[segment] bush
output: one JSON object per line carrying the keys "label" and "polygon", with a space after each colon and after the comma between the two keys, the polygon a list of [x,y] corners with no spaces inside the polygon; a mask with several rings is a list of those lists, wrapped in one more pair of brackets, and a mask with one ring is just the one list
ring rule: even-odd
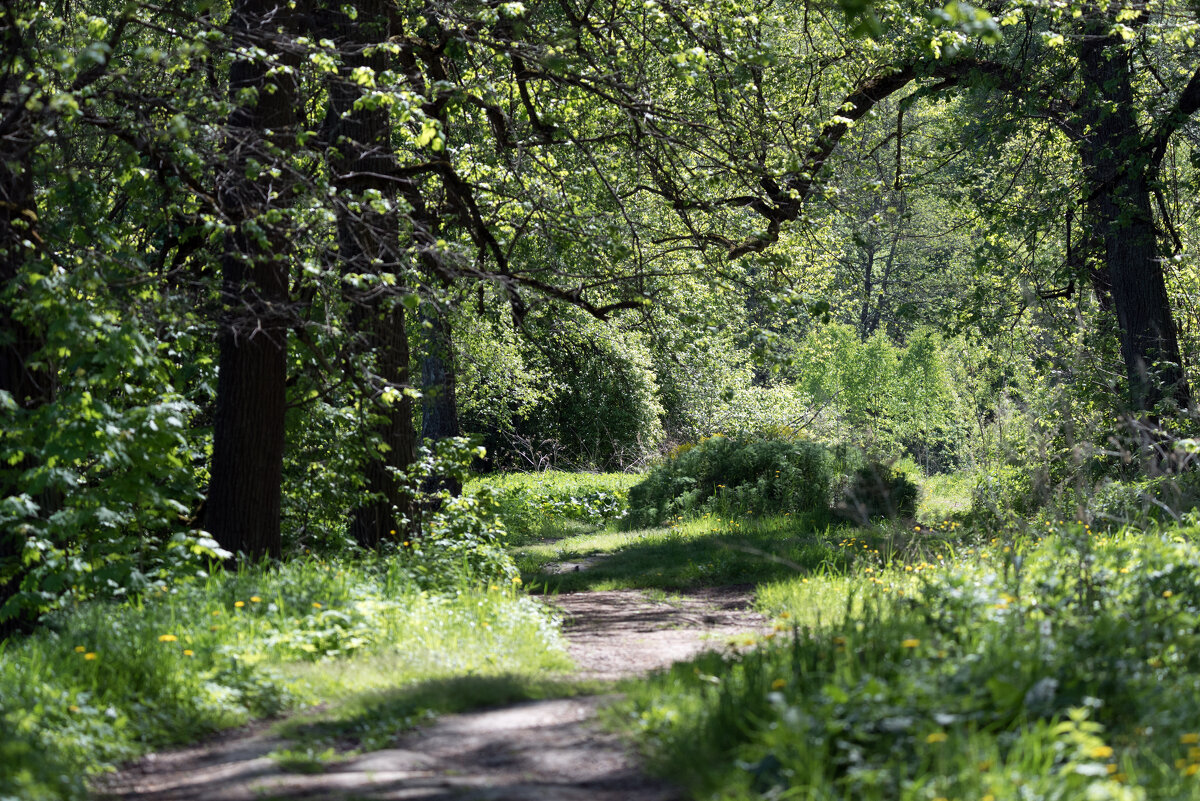
{"label": "bush", "polygon": [[1013,466],[996,466],[979,472],[972,496],[971,515],[982,524],[1005,519],[1012,515],[1019,517],[1029,517],[1040,507],[1033,477],[1029,470]]}
{"label": "bush", "polygon": [[[1135,481],[1109,481],[1098,486],[1091,496],[1077,505],[1086,509],[1089,518],[1111,525],[1134,525],[1143,526],[1154,522],[1165,523],[1200,506],[1200,474],[1190,471]],[[1068,510],[1073,514],[1078,510]]]}
{"label": "bush", "polygon": [[856,523],[865,524],[874,519],[882,518],[891,519],[903,518],[908,519],[915,517],[919,488],[905,473],[889,465],[876,461],[872,461],[854,471],[848,482],[843,500],[838,507],[839,515]]}
{"label": "bush", "polygon": [[655,525],[672,515],[704,510],[725,514],[824,513],[828,511],[834,474],[833,459],[828,450],[813,442],[778,439],[734,439],[717,436],[705,440],[690,449],[677,449],[675,456],[652,470],[644,481],[630,489],[627,529]]}
{"label": "bush", "polygon": [[511,536],[510,544],[546,536],[561,531],[564,522],[569,521],[585,526],[601,526],[623,518],[626,512],[629,487],[640,479],[636,475],[616,473],[570,473],[558,471],[547,471],[539,473],[516,473],[498,474],[472,479],[465,487],[466,494],[478,494],[490,492],[500,517]]}

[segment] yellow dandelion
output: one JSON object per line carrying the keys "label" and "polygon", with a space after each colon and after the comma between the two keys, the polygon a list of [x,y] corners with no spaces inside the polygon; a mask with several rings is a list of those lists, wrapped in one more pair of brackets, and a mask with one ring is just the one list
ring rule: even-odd
{"label": "yellow dandelion", "polygon": [[931,732],[925,739],[926,743],[932,744],[944,742],[948,739],[948,735],[944,732]]}
{"label": "yellow dandelion", "polygon": [[1181,744],[1196,744],[1200,743],[1200,733],[1186,733],[1181,735],[1179,739]]}
{"label": "yellow dandelion", "polygon": [[237,608],[241,608],[245,606],[245,602],[239,600],[234,603],[234,607]]}
{"label": "yellow dandelion", "polygon": [[70,705],[68,708],[69,711],[73,713],[79,713],[81,710],[79,706],[75,705]]}
{"label": "yellow dandelion", "polygon": [[1173,592],[1170,590],[1166,590],[1162,592],[1162,597],[1167,598],[1169,598],[1173,596]]}
{"label": "yellow dandelion", "polygon": [[1093,759],[1107,759],[1113,756],[1113,749],[1106,745],[1101,745],[1091,748],[1088,752],[1089,757]]}
{"label": "yellow dandelion", "polygon": [[87,650],[86,647],[82,646],[77,646],[73,649],[78,653],[83,653]]}
{"label": "yellow dandelion", "polygon": [[313,608],[318,609],[323,608],[323,605],[319,602],[313,602],[312,605]]}
{"label": "yellow dandelion", "polygon": [[260,603],[261,601],[261,597],[257,596],[251,596],[249,600],[253,603]]}
{"label": "yellow dandelion", "polygon": [[515,585],[520,585],[522,582],[521,578],[519,576],[512,578],[512,583]]}
{"label": "yellow dandelion", "polygon": [[190,657],[194,656],[194,651],[190,649],[186,649],[182,652],[184,656]]}
{"label": "yellow dandelion", "polygon": [[92,661],[97,658],[97,654],[94,652],[88,652],[84,654],[84,659],[88,661]]}
{"label": "yellow dandelion", "polygon": [[780,678],[772,681],[772,689],[776,690],[781,689],[786,686],[787,683],[785,679]]}
{"label": "yellow dandelion", "polygon": [[917,648],[920,644],[920,639],[911,638],[910,639],[906,639],[901,643],[902,647],[907,648]]}
{"label": "yellow dandelion", "polygon": [[1200,764],[1193,763],[1188,765],[1184,770],[1184,774],[1187,776],[1193,776],[1200,772]]}
{"label": "yellow dandelion", "polygon": [[168,643],[177,641],[177,636],[172,634],[159,635],[158,640],[161,642]]}

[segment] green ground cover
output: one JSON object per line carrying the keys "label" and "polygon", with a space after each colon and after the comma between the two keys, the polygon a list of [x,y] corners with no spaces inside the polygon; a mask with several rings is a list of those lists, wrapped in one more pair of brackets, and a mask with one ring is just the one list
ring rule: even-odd
{"label": "green ground cover", "polygon": [[289,563],[276,569],[217,574],[210,578],[162,585],[142,599],[122,604],[87,603],[54,616],[32,636],[8,641],[0,651],[0,798],[52,799],[85,797],[87,777],[155,747],[192,740],[205,732],[322,701],[346,703],[426,682],[428,699],[411,701],[414,714],[439,708],[437,682],[471,674],[477,677],[541,677],[570,667],[554,620],[514,584],[421,590],[397,561],[322,562],[313,560]]}
{"label": "green ground cover", "polygon": [[[633,588],[685,589],[691,587],[756,583],[812,571],[841,570],[855,554],[837,546],[840,536],[836,530],[813,526],[809,520],[782,515],[762,518],[729,519],[704,514],[694,519],[672,521],[665,526],[631,531],[603,530],[570,534],[554,540],[516,547],[514,553],[526,585],[547,592]],[[587,570],[556,572],[555,564],[587,560]]]}
{"label": "green ground cover", "polygon": [[1048,538],[962,549],[942,560],[900,563],[838,575],[799,577],[761,589],[758,603],[777,619],[778,633],[736,657],[708,656],[628,689],[631,697],[614,719],[638,738],[659,770],[687,785],[697,798],[934,799],[1200,798],[1200,552],[1191,529],[1102,536],[1082,526],[1051,526]]}
{"label": "green ground cover", "polygon": [[[1095,799],[1200,798],[1200,553],[1194,528],[1107,532],[1050,521],[1001,534],[971,530],[956,518],[933,523],[933,514],[956,514],[967,477],[925,482],[924,523],[829,526],[827,517],[781,514],[754,517],[698,512],[653,528],[621,531],[628,476],[543,474],[472,481],[471,496],[496,495],[496,508],[518,532],[511,550],[523,576],[432,587],[402,558],[297,563],[162,585],[127,603],[87,603],[55,614],[32,636],[10,640],[0,651],[0,798],[84,798],[88,777],[141,753],[256,717],[293,710],[276,728],[290,743],[273,756],[291,770],[324,770],[331,762],[388,744],[397,732],[445,712],[608,689],[565,679],[569,667],[556,621],[526,592],[639,587],[665,599],[673,589],[754,583],[757,607],[775,623],[773,632],[744,640],[733,654],[707,655],[644,681],[625,682],[627,700],[609,712],[609,722],[639,743],[655,769],[703,799]],[[551,562],[582,562],[580,571],[553,572]]]}

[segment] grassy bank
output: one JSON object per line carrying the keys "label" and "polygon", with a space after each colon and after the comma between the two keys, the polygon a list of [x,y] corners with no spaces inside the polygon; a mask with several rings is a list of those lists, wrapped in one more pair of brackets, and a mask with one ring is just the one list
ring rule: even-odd
{"label": "grassy bank", "polygon": [[793,637],[777,635],[737,658],[706,657],[632,688],[616,720],[636,735],[659,770],[687,785],[700,798],[913,799],[1186,799],[1200,796],[1200,551],[1192,541],[1196,531],[1099,536],[1079,526],[1055,528],[1044,541],[966,549],[941,562],[895,563],[881,570],[798,578],[762,589],[759,601]]}
{"label": "grassy bank", "polygon": [[[249,571],[159,586],[141,599],[122,604],[89,603],[57,615],[31,636],[7,641],[0,652],[0,798],[49,799],[84,797],[87,777],[155,747],[192,740],[203,733],[327,699],[339,700],[471,674],[477,676],[536,675],[569,667],[556,626],[539,604],[520,594],[514,585],[422,591],[396,563],[309,561],[260,571]],[[439,706],[435,699],[413,703],[414,709]]]}

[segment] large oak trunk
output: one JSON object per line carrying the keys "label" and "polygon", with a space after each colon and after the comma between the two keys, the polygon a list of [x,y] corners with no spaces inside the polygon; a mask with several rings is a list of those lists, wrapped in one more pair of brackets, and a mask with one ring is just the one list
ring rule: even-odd
{"label": "large oak trunk", "polygon": [[1101,272],[1112,302],[1120,329],[1122,354],[1128,379],[1130,407],[1138,411],[1149,411],[1166,398],[1186,409],[1190,399],[1162,267],[1161,254],[1151,207],[1148,160],[1141,149],[1133,96],[1129,49],[1117,36],[1086,36],[1080,50],[1084,87],[1081,103],[1087,128],[1081,151],[1089,200],[1088,207],[1093,236],[1098,243],[1103,265]]}
{"label": "large oak trunk", "polygon": [[[333,37],[343,52],[343,71],[329,84],[330,106],[325,129],[337,155],[331,167],[342,199],[338,205],[338,245],[344,271],[359,274],[402,273],[399,222],[396,211],[380,211],[355,202],[374,189],[389,206],[396,202],[396,182],[388,177],[395,167],[388,109],[354,108],[364,91],[350,76],[355,68],[365,66],[378,73],[388,67],[382,51],[369,52],[370,45],[388,39],[386,6],[382,1],[359,2],[357,22],[336,10],[325,11],[321,26]],[[403,394],[388,403],[383,391],[408,388],[410,378],[408,337],[405,310],[396,291],[384,291],[384,282],[373,283],[367,292],[348,291],[355,339],[355,362],[368,369],[365,404],[374,421],[369,432],[375,444],[363,469],[369,499],[352,512],[351,534],[362,547],[374,548],[387,539],[405,536],[412,513],[411,499],[396,474],[413,463],[416,451],[412,399]]]}
{"label": "large oak trunk", "polygon": [[[222,210],[239,228],[227,238],[222,263],[224,312],[219,323],[219,372],[214,420],[212,474],[207,501],[205,526],[223,547],[251,558],[279,557],[281,549],[280,516],[282,465],[285,435],[287,337],[291,319],[288,298],[287,241],[282,229],[259,219],[274,205],[287,202],[288,187],[246,175],[249,158],[268,165],[276,158],[269,153],[271,144],[286,149],[297,125],[295,81],[282,71],[268,77],[268,65],[261,60],[237,60],[230,69],[230,94],[237,99],[245,89],[257,90],[257,103],[237,108],[228,122],[227,167],[218,190]],[[289,27],[288,11],[274,0],[242,0],[234,6],[231,22],[239,36],[272,54],[276,30]],[[266,233],[266,242],[249,234],[247,224],[259,224]]]}

